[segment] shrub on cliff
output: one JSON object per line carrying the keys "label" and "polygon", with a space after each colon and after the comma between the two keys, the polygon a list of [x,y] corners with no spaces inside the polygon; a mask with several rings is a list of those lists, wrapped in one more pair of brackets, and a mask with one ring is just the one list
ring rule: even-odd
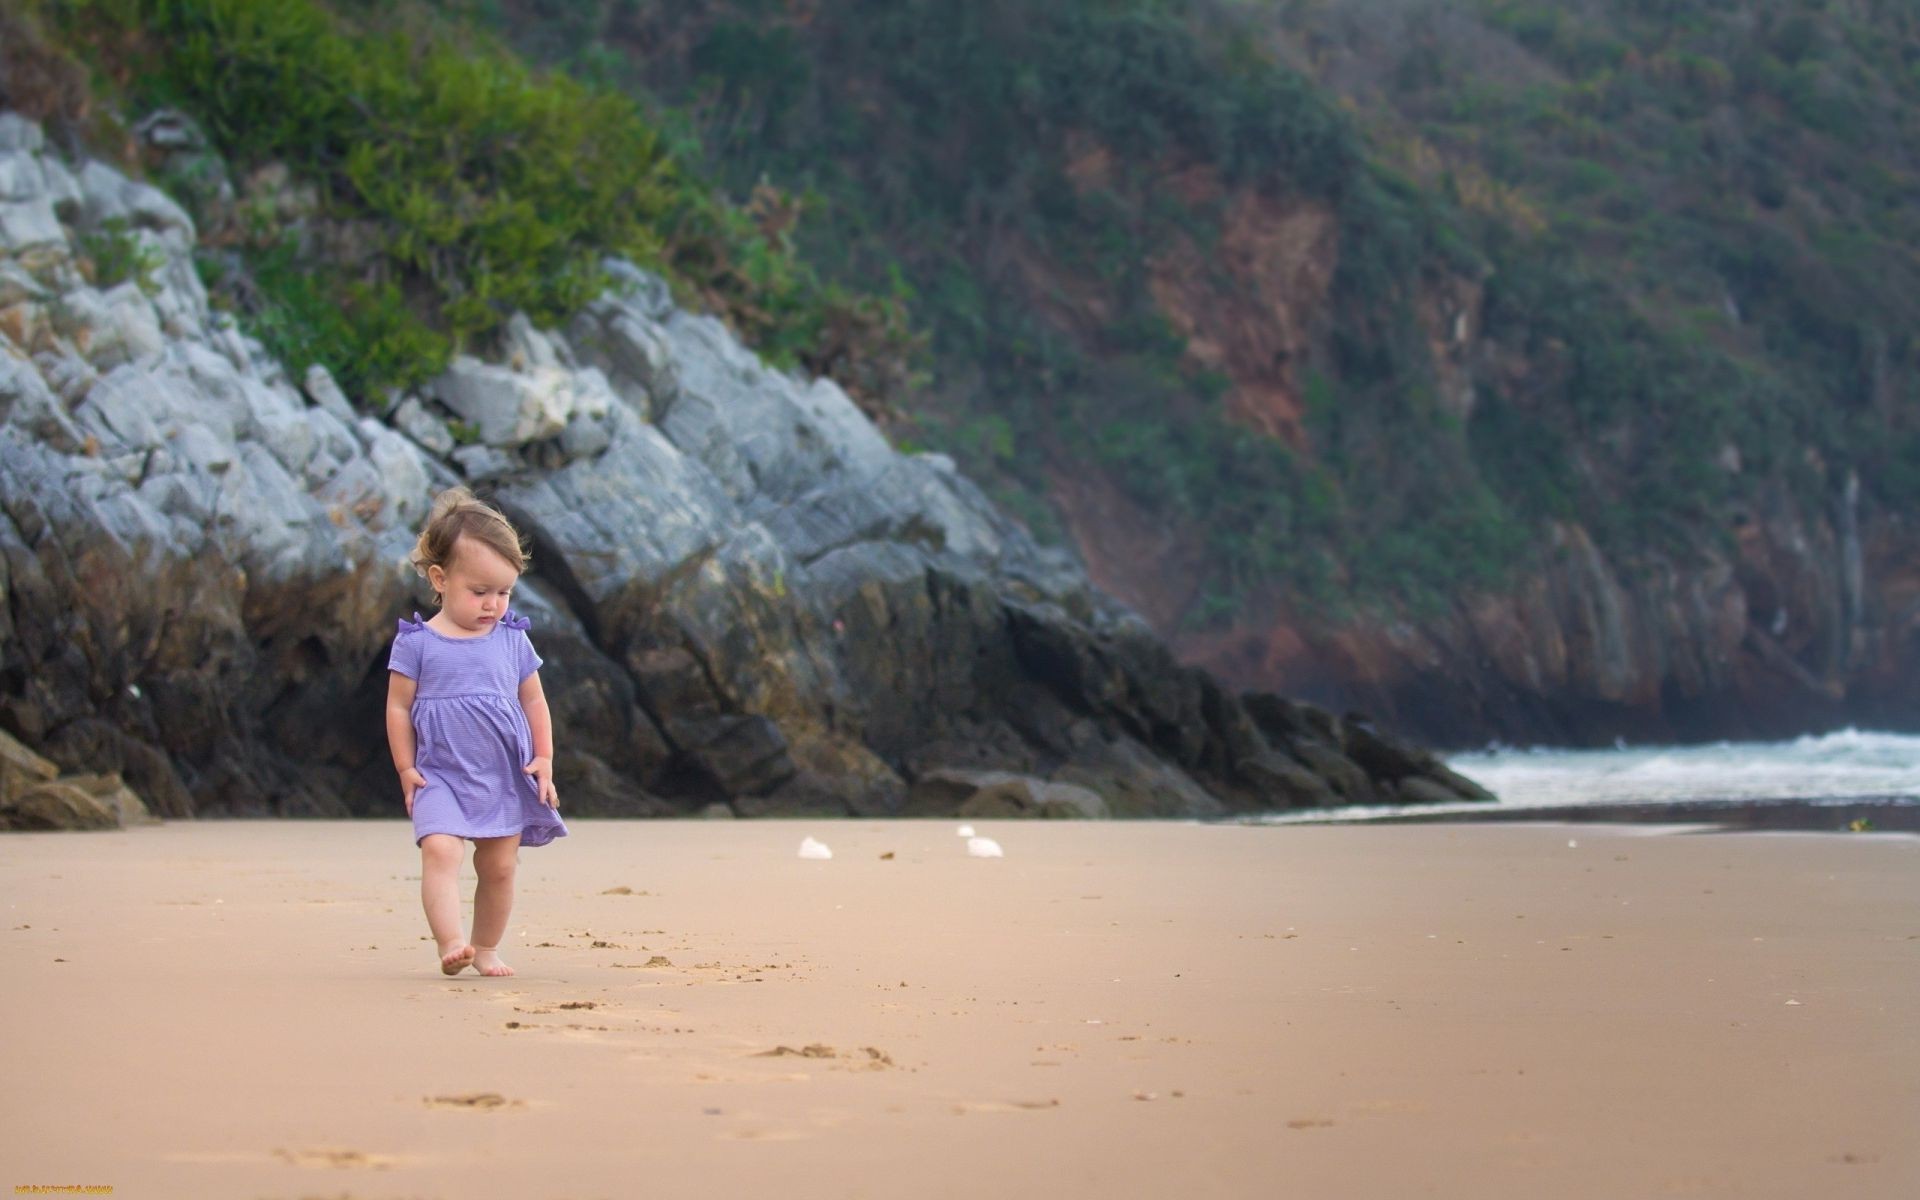
{"label": "shrub on cliff", "polygon": [[388,386],[408,386],[441,370],[452,350],[492,335],[515,309],[540,322],[560,322],[606,286],[601,260],[611,254],[664,270],[720,306],[776,360],[844,358],[863,337],[905,354],[912,344],[897,310],[820,282],[784,245],[679,168],[656,127],[626,97],[561,74],[536,72],[493,42],[401,6],[419,29],[366,20],[356,27],[316,0],[77,0],[45,6],[45,20],[139,105],[171,104],[190,112],[237,168],[282,162],[319,193],[319,220],[359,229],[361,253],[316,262],[284,245],[256,244],[251,249],[254,330],[295,369],[319,358],[361,397]]}

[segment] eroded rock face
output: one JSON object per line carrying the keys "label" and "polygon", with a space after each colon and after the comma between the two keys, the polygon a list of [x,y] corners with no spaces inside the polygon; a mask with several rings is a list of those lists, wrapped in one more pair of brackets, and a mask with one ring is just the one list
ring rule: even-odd
{"label": "eroded rock face", "polygon": [[1895,728],[1910,726],[1920,708],[1920,530],[1898,514],[1879,512],[1855,521],[1842,500],[1834,514],[1805,515],[1790,496],[1764,500],[1737,534],[1730,552],[1706,552],[1689,561],[1655,562],[1631,573],[1605,557],[1579,526],[1560,527],[1547,565],[1506,592],[1471,597],[1443,616],[1416,624],[1357,623],[1336,629],[1314,629],[1277,615],[1268,624],[1180,639],[1181,654],[1242,686],[1275,686],[1336,706],[1358,706],[1437,745],[1468,746],[1487,743],[1610,744],[1617,738],[1648,742],[1781,737],[1848,724]]}
{"label": "eroded rock face", "polygon": [[[1091,585],[1068,553],[1039,546],[939,454],[898,454],[836,385],[768,370],[715,319],[678,310],[660,281],[623,263],[609,264],[617,284],[560,332],[514,321],[501,362],[462,359],[418,395],[382,398],[379,418],[355,412],[324,370],[306,372],[299,385],[208,304],[190,263],[191,220],[97,162],[73,170],[48,156],[29,123],[0,115],[0,228],[24,231],[0,253],[0,724],[69,770],[116,772],[159,814],[398,815],[382,715],[394,618],[427,609],[430,595],[405,560],[432,494],[459,481],[494,497],[532,541],[533,567],[514,595],[543,657],[568,810],[582,815],[900,813],[914,795],[1050,815],[1195,816],[1329,802],[1466,797],[1475,790],[1417,751],[1388,744],[1359,724],[1267,696],[1239,697],[1173,658],[1140,617]],[[75,250],[110,212],[158,265],[148,278],[100,288]],[[986,800],[936,783],[979,771],[1003,773]]]}

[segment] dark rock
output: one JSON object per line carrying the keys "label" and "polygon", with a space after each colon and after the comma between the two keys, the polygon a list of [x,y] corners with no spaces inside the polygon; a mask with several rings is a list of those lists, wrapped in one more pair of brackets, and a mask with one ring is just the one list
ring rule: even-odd
{"label": "dark rock", "polygon": [[1201,788],[1192,778],[1155,755],[1134,740],[1122,737],[1059,768],[1050,778],[1084,787],[1101,796],[1114,817],[1214,817],[1226,815],[1228,808],[1220,798]]}
{"label": "dark rock", "polygon": [[1269,799],[1264,806],[1278,809],[1331,807],[1340,803],[1340,798],[1322,777],[1294,760],[1275,752],[1267,752],[1241,762],[1239,766],[1258,792]]}
{"label": "dark rock", "polygon": [[915,780],[906,800],[905,815],[936,816],[955,815],[971,819],[1020,818],[1102,818],[1109,815],[1108,805],[1100,795],[1089,788],[1003,771],[976,771],[952,768],[930,770]]}
{"label": "dark rock", "polygon": [[1428,751],[1381,737],[1369,724],[1349,718],[1342,722],[1343,743],[1346,756],[1370,775],[1389,782],[1428,772],[1439,763]]}
{"label": "dark rock", "polygon": [[1457,803],[1466,798],[1440,783],[1426,777],[1414,775],[1402,778],[1394,786],[1399,800],[1404,803],[1427,804],[1438,804]]}
{"label": "dark rock", "polygon": [[681,811],[636,784],[631,777],[615,771],[595,753],[578,750],[559,756],[555,764],[555,786],[560,798],[560,811],[566,816],[634,818],[684,815]]}
{"label": "dark rock", "polygon": [[55,763],[35,753],[10,735],[0,730],[0,803],[8,802],[30,788],[55,779],[60,772]]}
{"label": "dark rock", "polygon": [[89,794],[114,814],[118,825],[126,827],[161,823],[150,812],[140,797],[130,789],[116,771],[103,774],[76,774],[63,777],[60,782],[71,785]]}
{"label": "dark rock", "polygon": [[1292,753],[1308,770],[1321,777],[1345,804],[1378,804],[1380,800],[1365,770],[1336,750],[1310,740],[1296,739],[1288,746]]}
{"label": "dark rock", "polygon": [[83,789],[63,781],[48,781],[33,784],[0,804],[0,829],[20,831],[41,830],[98,830],[119,828],[117,811]]}

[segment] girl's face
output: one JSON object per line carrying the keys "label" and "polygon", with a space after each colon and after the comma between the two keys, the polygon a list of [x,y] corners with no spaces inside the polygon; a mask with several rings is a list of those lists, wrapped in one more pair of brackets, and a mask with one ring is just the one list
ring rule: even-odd
{"label": "girl's face", "polygon": [[477,636],[490,633],[507,608],[511,592],[517,581],[518,573],[497,551],[474,539],[462,536],[456,541],[448,565],[429,567],[428,580],[442,596],[442,610],[453,624],[465,633]]}

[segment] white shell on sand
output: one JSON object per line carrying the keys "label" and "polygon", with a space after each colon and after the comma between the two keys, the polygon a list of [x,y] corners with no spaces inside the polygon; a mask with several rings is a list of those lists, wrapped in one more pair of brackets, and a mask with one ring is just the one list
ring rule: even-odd
{"label": "white shell on sand", "polygon": [[822,860],[831,859],[832,853],[827,845],[811,837],[805,837],[799,847],[798,856],[804,859],[815,859]]}
{"label": "white shell on sand", "polygon": [[965,838],[971,838],[975,836],[974,828],[970,825],[962,825],[956,830],[957,836]]}
{"label": "white shell on sand", "polygon": [[969,836],[967,843],[967,851],[970,856],[986,858],[1004,857],[1002,848],[996,841],[990,838],[978,836]]}

